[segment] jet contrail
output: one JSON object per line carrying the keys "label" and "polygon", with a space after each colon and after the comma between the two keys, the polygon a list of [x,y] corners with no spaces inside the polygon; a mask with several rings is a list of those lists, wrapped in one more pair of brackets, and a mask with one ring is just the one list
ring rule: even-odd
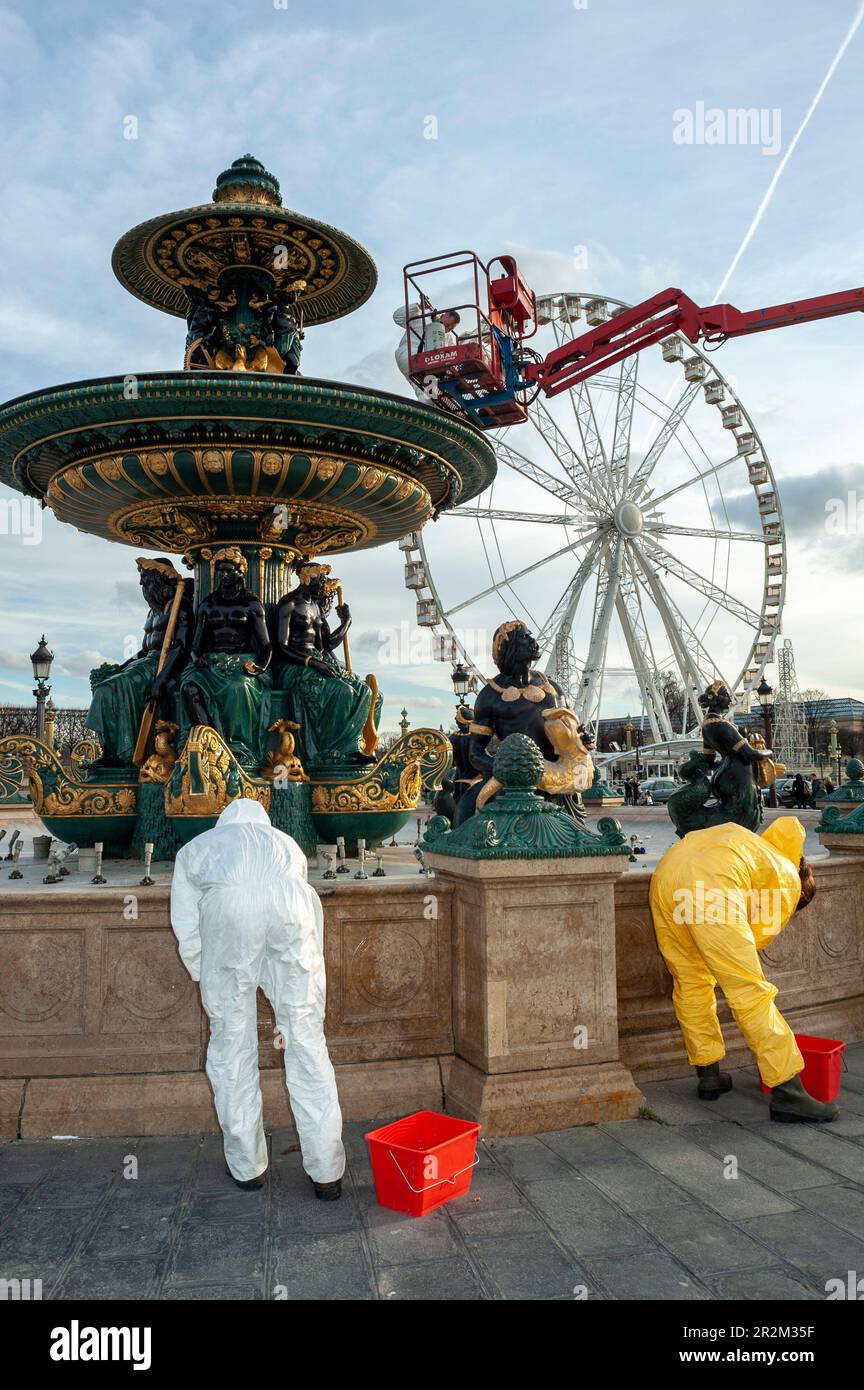
{"label": "jet contrail", "polygon": [[[835,55],[808,109],[780,162],[770,182],[767,190],[731,263],[715,293],[712,303],[718,303],[762,219],[787,164],[852,39],[864,20],[864,0],[862,0],[851,25]],[[663,404],[668,403],[677,388],[677,382],[672,382],[663,399]],[[643,452],[653,429],[653,423],[649,423],[646,429]]]}
{"label": "jet contrail", "polygon": [[718,302],[759,225],[774,193],[785,168],[791,156],[819,103],[845,52],[864,19],[864,3],[861,3],[850,27],[834,57],[806,113],[779,164],[743,240],[734,257],[714,296],[714,303]]}

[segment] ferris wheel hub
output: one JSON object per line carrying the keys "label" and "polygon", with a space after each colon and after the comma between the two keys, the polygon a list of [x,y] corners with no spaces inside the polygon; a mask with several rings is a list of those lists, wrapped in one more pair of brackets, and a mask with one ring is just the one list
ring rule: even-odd
{"label": "ferris wheel hub", "polygon": [[643,513],[639,506],[631,500],[624,500],[618,504],[613,515],[613,520],[616,528],[623,536],[632,538],[641,534],[644,524]]}

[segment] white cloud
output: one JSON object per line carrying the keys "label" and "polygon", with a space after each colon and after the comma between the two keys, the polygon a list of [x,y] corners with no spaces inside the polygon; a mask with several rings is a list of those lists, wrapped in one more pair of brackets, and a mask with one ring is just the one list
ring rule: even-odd
{"label": "white cloud", "polygon": [[[672,110],[700,99],[720,105],[781,105],[790,131],[838,43],[842,26],[802,0],[788,0],[781,31],[771,8],[731,3],[707,44],[700,13],[621,0],[614,6],[535,6],[527,26],[507,24],[491,0],[444,9],[434,24],[425,12],[360,4],[307,13],[264,6],[152,5],[120,11],[85,0],[79,7],[2,10],[6,56],[0,118],[5,161],[4,225],[10,293],[0,303],[6,391],[11,396],[62,381],[179,365],[184,325],[133,300],[116,284],[109,266],[111,245],[126,228],[162,211],[207,200],[217,172],[249,148],[280,177],[286,204],[343,226],[372,249],[381,270],[378,294],[353,317],[308,334],[303,370],[409,394],[393,362],[403,263],[467,245],[486,257],[510,250],[539,290],[588,289],[633,301],[673,283],[707,303],[771,176],[762,155],[746,148],[680,149],[672,143]],[[805,682],[859,691],[864,618],[847,600],[856,547],[815,545],[807,514],[796,505],[793,479],[850,464],[860,456],[856,409],[860,391],[861,316],[728,343],[716,362],[735,376],[788,497],[787,526],[792,562],[786,620]],[[854,163],[859,86],[852,62],[840,69],[726,295],[742,309],[863,283],[859,198],[847,172]],[[131,550],[81,536],[47,514],[41,547],[0,539],[6,670],[22,671],[43,627],[65,671],[64,698],[87,701],[86,665],[93,653],[117,660],[144,623]],[[358,662],[375,667],[378,628],[413,621],[413,601],[402,585],[401,558],[394,547],[336,559],[358,624],[353,642]],[[462,597],[487,564],[475,522],[443,521],[427,531],[437,577]],[[422,666],[379,671],[390,704],[410,703],[409,676],[421,699],[449,699],[447,669]],[[516,599],[506,588],[476,619],[487,635]],[[521,82],[527,65],[529,96],[514,103],[500,97]],[[826,640],[825,611],[843,623],[843,640]],[[122,122],[131,113],[139,118],[139,140],[123,140]],[[438,140],[423,140],[423,120],[431,112],[439,118]],[[587,247],[587,268],[574,265],[575,246]],[[498,577],[510,557],[489,559]],[[504,474],[493,495],[502,505]]]}

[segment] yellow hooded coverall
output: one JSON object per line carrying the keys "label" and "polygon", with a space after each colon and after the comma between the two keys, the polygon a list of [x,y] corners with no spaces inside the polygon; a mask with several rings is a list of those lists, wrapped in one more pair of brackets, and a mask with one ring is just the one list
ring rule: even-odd
{"label": "yellow hooded coverall", "polygon": [[650,904],[658,945],[674,981],[673,1001],[691,1065],[704,1067],[722,1059],[726,1052],[717,1015],[715,985],[719,983],[734,1017],[756,1059],[763,1082],[772,1088],[796,1076],[805,1065],[791,1030],[774,1003],[777,990],[763,975],[758,953],[789,923],[801,896],[799,867],[806,831],[797,817],[778,817],[760,836],[732,822],[689,833],[663,855],[654,872],[650,888]]}

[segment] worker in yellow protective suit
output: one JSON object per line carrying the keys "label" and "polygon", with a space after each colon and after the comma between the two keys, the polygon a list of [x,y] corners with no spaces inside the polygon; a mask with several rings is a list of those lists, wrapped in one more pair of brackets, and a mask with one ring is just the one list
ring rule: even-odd
{"label": "worker in yellow protective suit", "polygon": [[837,1118],[838,1107],[811,1099],[798,1077],[804,1064],[793,1033],[775,1005],[776,987],[765,979],[758,954],[812,898],[816,888],[812,872],[802,854],[806,831],[797,817],[778,817],[760,836],[732,822],[690,832],[663,855],[654,872],[650,889],[650,903],[657,942],[674,982],[673,1001],[691,1064],[697,1069],[699,1098],[712,1101],[731,1088],[732,1078],[718,1069],[726,1050],[717,1016],[716,985],[720,986],[737,1023],[757,1061],[763,1082],[773,1089],[770,1118],[784,1122],[823,1122]]}

